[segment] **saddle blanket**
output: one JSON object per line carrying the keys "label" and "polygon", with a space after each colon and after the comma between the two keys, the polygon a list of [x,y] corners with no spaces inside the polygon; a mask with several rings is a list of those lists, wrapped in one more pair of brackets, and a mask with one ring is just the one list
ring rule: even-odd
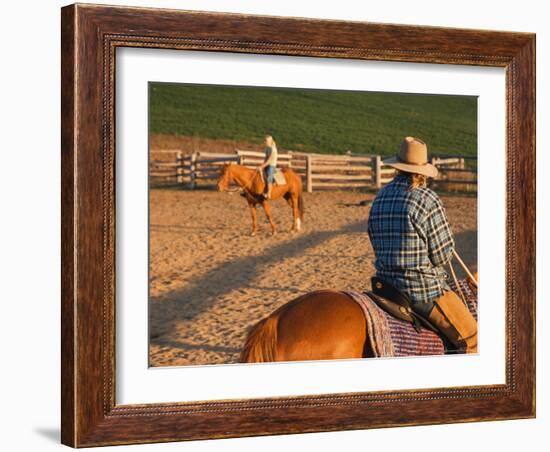
{"label": "saddle blanket", "polygon": [[[406,356],[445,355],[445,349],[443,341],[439,335],[430,330],[422,328],[419,332],[409,323],[396,318],[384,311],[364,292],[352,291],[345,291],[345,293],[360,305],[364,312],[367,325],[367,334],[371,340],[370,344],[375,357],[402,357]],[[477,295],[471,288],[466,280],[460,280],[459,284],[470,311],[477,320]],[[456,285],[450,284],[452,290],[460,294]]]}
{"label": "saddle blanket", "polygon": [[275,170],[274,179],[274,183],[277,185],[286,185],[286,179],[284,174],[282,170],[278,168]]}

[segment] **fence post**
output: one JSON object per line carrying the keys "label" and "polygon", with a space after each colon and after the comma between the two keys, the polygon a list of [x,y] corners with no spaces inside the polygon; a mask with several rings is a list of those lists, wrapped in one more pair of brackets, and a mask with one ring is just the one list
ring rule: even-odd
{"label": "fence post", "polygon": [[178,184],[184,183],[183,182],[183,156],[181,151],[176,152],[176,161],[177,165],[176,170],[176,180]]}
{"label": "fence post", "polygon": [[306,154],[306,189],[309,194],[313,191],[312,180],[312,156],[308,154],[307,156]]}
{"label": "fence post", "polygon": [[375,155],[374,159],[373,160],[373,171],[375,188],[380,189],[382,186],[382,172],[381,174],[382,166],[382,160],[380,155]]}
{"label": "fence post", "polygon": [[190,169],[190,189],[195,189],[196,181],[195,182],[196,174],[196,170],[197,152],[195,151],[191,154]]}

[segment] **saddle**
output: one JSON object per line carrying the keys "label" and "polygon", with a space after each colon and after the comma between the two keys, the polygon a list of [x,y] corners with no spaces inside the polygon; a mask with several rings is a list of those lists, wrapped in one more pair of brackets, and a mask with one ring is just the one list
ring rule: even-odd
{"label": "saddle", "polygon": [[[286,185],[287,183],[286,178],[284,173],[281,168],[276,168],[276,169],[274,173],[274,182],[273,180],[274,185]],[[265,183],[266,179],[265,171],[261,171],[261,177],[263,182]]]}
{"label": "saddle", "polygon": [[366,292],[376,304],[384,311],[396,318],[412,324],[418,333],[423,327],[439,334],[439,330],[424,318],[413,311],[411,301],[407,295],[390,284],[377,277],[371,277],[372,292]]}
{"label": "saddle", "polygon": [[283,171],[279,168],[278,167],[275,171],[274,176],[274,184],[277,185],[285,185],[287,184],[285,176]]}

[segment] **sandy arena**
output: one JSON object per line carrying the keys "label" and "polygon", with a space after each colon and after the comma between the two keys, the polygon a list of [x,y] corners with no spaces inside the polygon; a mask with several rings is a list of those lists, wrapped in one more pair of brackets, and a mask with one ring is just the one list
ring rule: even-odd
{"label": "sandy arena", "polygon": [[[163,366],[235,363],[249,328],[282,304],[308,291],[326,288],[338,290],[351,289],[361,290],[367,286],[374,271],[374,256],[367,233],[367,220],[371,203],[361,206],[360,201],[372,200],[373,195],[353,192],[320,192],[304,195],[306,211],[302,233],[290,233],[291,211],[285,201],[271,202],[273,216],[279,232],[273,237],[262,209],[258,209],[258,236],[250,237],[251,222],[247,204],[239,195],[205,191],[152,190],[150,212],[150,366]],[[443,201],[453,229],[459,253],[473,270],[477,270],[477,199],[473,197],[444,197]]]}

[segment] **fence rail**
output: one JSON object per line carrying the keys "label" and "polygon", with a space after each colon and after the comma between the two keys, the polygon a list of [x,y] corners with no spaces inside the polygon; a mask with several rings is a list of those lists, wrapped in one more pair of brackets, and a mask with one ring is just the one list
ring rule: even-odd
{"label": "fence rail", "polygon": [[[288,152],[278,154],[278,167],[291,168],[303,178],[305,191],[311,192],[323,189],[364,188],[380,188],[392,180],[396,170],[383,164],[381,155],[356,155],[350,154],[336,155],[296,152]],[[237,149],[233,154],[199,151],[184,155],[182,150],[151,150],[149,174],[153,185],[174,184],[182,184],[191,189],[213,187],[221,174],[223,165],[227,163],[237,163],[251,168],[256,167],[263,162],[264,154],[260,152]],[[433,157],[431,161],[439,170],[439,174],[432,184],[438,188],[448,191],[477,191],[477,176],[475,171],[466,167],[465,161],[473,157],[452,156],[450,157]]]}

